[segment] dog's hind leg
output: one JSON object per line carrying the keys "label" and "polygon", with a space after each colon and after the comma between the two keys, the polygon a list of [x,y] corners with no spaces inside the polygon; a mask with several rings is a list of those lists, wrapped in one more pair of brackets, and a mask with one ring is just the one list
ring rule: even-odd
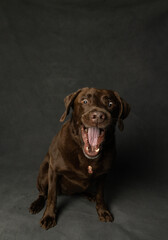
{"label": "dog's hind leg", "polygon": [[49,153],[47,153],[40,167],[40,168],[37,180],[37,188],[39,192],[39,195],[37,199],[30,205],[29,212],[33,214],[35,214],[41,211],[43,208],[44,207],[47,196],[48,188],[48,177],[49,159]]}

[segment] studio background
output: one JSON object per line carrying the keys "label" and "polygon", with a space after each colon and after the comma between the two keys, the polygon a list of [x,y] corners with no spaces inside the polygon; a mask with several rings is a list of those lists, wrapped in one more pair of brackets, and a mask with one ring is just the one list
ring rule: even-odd
{"label": "studio background", "polygon": [[[63,239],[86,240],[94,239],[137,240],[167,240],[168,232],[168,179],[167,175],[168,165],[168,144],[167,137],[168,127],[167,123],[168,109],[167,95],[168,57],[168,2],[163,0],[158,1],[128,0],[111,1],[81,0],[1,0],[0,7],[0,122],[0,234],[1,240],[26,239]],[[101,223],[98,219],[94,204],[83,198],[62,196],[58,198],[58,207],[60,211],[58,218],[58,225],[48,231],[41,230],[39,223],[43,211],[35,216],[28,213],[29,204],[37,197],[36,182],[39,166],[44,157],[52,138],[61,127],[59,120],[64,110],[63,97],[84,86],[115,90],[131,105],[131,113],[124,122],[125,128],[121,134],[116,128],[117,146],[117,163],[113,176],[108,176],[106,191],[106,201],[115,218],[114,223]]]}

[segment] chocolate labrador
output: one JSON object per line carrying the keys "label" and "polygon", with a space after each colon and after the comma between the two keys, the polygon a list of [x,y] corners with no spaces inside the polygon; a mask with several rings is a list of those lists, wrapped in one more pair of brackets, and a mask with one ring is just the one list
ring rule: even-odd
{"label": "chocolate labrador", "polygon": [[[88,194],[90,200],[95,200],[97,212],[100,220],[104,222],[113,222],[113,217],[104,202],[104,198],[103,194],[105,177],[111,168],[115,157],[115,127],[117,123],[119,128],[122,132],[124,126],[123,121],[128,115],[130,111],[130,108],[127,102],[121,98],[117,92],[110,90],[103,90],[92,88],[83,88],[69,95],[64,99],[65,105],[65,111],[60,120],[62,123],[72,108],[72,115],[70,119],[64,123],[61,129],[53,139],[48,151],[40,167],[37,183],[39,194],[38,198],[31,204],[30,211],[33,215],[39,212],[43,209],[46,200],[46,208],[40,223],[42,227],[46,230],[56,225],[56,221],[57,207],[56,203],[58,194],[65,194],[84,193]],[[96,192],[95,195],[91,196],[88,191],[91,185],[95,185]]]}

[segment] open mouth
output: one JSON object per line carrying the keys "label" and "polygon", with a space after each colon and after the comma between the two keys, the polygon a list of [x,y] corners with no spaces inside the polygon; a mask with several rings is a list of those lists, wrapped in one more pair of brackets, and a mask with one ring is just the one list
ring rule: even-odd
{"label": "open mouth", "polygon": [[84,143],[83,150],[85,156],[90,159],[94,159],[98,157],[100,155],[102,142],[104,141],[105,130],[100,128],[94,127],[89,127],[87,128],[84,126],[81,127],[81,132],[82,138]]}

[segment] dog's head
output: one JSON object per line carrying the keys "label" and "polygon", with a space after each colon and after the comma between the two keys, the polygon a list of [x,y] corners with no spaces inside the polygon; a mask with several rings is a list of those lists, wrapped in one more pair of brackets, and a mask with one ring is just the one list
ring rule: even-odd
{"label": "dog's head", "polygon": [[60,120],[62,123],[66,117],[69,113],[71,106],[73,110],[72,116],[72,120],[75,126],[79,131],[79,135],[81,136],[81,140],[80,144],[82,145],[84,155],[88,158],[92,159],[97,158],[100,154],[104,144],[105,144],[108,132],[115,128],[114,127],[118,121],[118,128],[122,131],[124,127],[123,121],[128,115],[130,111],[130,107],[126,101],[121,98],[117,92],[110,90],[103,90],[92,88],[83,88],[69,95],[64,99],[65,105],[65,111]]}

